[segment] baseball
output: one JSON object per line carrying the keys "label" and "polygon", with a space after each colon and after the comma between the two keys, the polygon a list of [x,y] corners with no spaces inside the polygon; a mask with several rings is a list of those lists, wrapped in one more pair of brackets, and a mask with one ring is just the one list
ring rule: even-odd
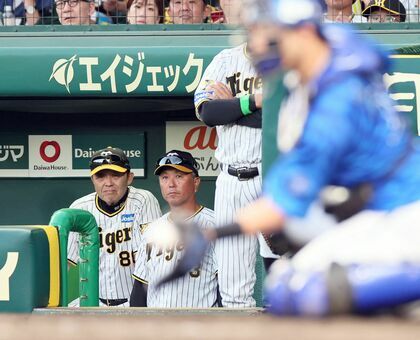
{"label": "baseball", "polygon": [[148,241],[159,247],[164,249],[172,246],[177,243],[180,239],[180,233],[176,225],[167,220],[162,222],[162,224],[157,228],[153,228],[148,235]]}

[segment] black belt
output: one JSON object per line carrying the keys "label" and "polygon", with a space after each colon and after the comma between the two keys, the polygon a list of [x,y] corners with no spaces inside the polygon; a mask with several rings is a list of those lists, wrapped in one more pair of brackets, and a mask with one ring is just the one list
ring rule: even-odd
{"label": "black belt", "polygon": [[104,304],[108,306],[117,306],[125,303],[129,300],[127,299],[105,299],[99,298],[100,301]]}
{"label": "black belt", "polygon": [[249,167],[251,168],[244,167],[240,167],[236,168],[231,166],[228,166],[228,174],[229,174],[236,177],[241,181],[243,180],[247,180],[255,177],[259,175],[259,172],[257,167]]}

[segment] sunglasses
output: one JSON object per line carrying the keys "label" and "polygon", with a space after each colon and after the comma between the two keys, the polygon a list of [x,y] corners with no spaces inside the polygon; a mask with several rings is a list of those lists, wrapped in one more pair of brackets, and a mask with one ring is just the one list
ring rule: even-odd
{"label": "sunglasses", "polygon": [[93,163],[97,165],[105,164],[124,163],[125,163],[121,158],[120,156],[116,155],[109,155],[105,156],[99,156],[91,160],[91,163]]}
{"label": "sunglasses", "polygon": [[197,172],[198,168],[198,163],[194,160],[193,162],[190,160],[177,156],[173,155],[175,156],[167,156],[160,158],[156,164],[156,168],[163,165],[188,165],[194,168]]}
{"label": "sunglasses", "polygon": [[90,2],[90,0],[60,0],[55,2],[56,8],[60,10],[64,9],[66,3],[67,3],[69,7],[74,7],[81,2]]}

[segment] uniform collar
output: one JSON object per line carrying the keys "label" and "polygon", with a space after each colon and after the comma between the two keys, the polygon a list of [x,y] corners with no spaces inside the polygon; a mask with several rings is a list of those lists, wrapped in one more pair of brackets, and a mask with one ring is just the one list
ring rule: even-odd
{"label": "uniform collar", "polygon": [[[198,209],[191,215],[183,219],[183,221],[187,221],[191,219],[197,215],[204,207],[201,205],[199,205]],[[174,222],[174,221],[171,216],[171,212],[170,214],[169,212],[168,219],[170,222]]]}
{"label": "uniform collar", "polygon": [[96,194],[96,199],[95,201],[97,209],[104,214],[111,217],[116,215],[117,214],[122,211],[125,206],[129,191],[128,187],[127,190],[123,197],[114,205],[109,205],[104,201]]}

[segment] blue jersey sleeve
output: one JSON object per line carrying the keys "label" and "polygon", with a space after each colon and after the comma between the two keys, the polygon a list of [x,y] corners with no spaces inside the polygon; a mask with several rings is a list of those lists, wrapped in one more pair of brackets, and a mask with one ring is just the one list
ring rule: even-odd
{"label": "blue jersey sleeve", "polygon": [[290,152],[280,155],[269,171],[264,182],[264,195],[274,201],[287,216],[304,216],[310,204],[317,199],[320,191],[325,185],[330,184],[334,173],[340,167],[338,163],[342,161],[342,154],[348,152],[352,144],[352,121],[354,121],[353,113],[357,114],[358,109],[354,102],[355,95],[348,91],[360,91],[360,81],[353,85],[347,80],[339,84],[335,84],[319,94],[310,104],[310,109],[303,133],[296,145]]}

